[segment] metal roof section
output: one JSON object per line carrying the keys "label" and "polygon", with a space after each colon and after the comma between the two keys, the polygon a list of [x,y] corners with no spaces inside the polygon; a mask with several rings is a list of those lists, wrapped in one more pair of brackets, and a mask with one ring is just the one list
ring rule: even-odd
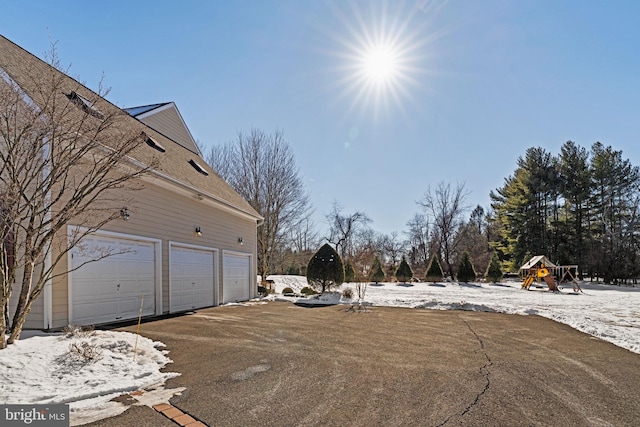
{"label": "metal roof section", "polygon": [[150,111],[168,104],[169,103],[163,103],[153,104],[149,105],[129,108],[125,108],[124,110],[130,115],[134,117],[144,114]]}

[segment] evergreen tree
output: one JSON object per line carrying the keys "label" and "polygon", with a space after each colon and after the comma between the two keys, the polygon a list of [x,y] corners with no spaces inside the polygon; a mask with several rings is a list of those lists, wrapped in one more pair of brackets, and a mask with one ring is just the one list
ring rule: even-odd
{"label": "evergreen tree", "polygon": [[425,277],[427,281],[435,283],[443,279],[443,273],[442,268],[438,259],[436,255],[434,254],[431,259]]}
{"label": "evergreen tree", "polygon": [[462,253],[460,263],[458,269],[457,279],[461,282],[467,283],[476,279],[476,273],[470,258],[469,253],[466,251]]}
{"label": "evergreen tree", "polygon": [[352,263],[350,260],[346,262],[345,269],[345,282],[349,283],[354,281],[355,277],[355,271]]}
{"label": "evergreen tree", "polygon": [[499,282],[502,277],[503,273],[500,264],[499,258],[497,252],[494,252],[493,254],[485,275],[485,278],[493,283]]}
{"label": "evergreen tree", "polygon": [[323,292],[330,290],[332,286],[340,287],[344,281],[345,275],[343,262],[340,256],[330,244],[324,244],[314,255],[310,260],[307,267],[307,280],[310,286],[315,289],[319,289]]}
{"label": "evergreen tree", "polygon": [[396,278],[400,281],[404,283],[409,279],[413,278],[413,272],[410,266],[407,262],[404,255],[401,260],[398,268],[395,273]]}
{"label": "evergreen tree", "polygon": [[380,261],[378,257],[376,257],[371,267],[370,280],[377,284],[385,279],[385,275]]}

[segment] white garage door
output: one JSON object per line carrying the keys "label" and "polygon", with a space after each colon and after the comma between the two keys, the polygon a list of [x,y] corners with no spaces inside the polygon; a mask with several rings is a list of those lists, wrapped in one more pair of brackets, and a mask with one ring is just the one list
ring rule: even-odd
{"label": "white garage door", "polygon": [[83,238],[81,245],[72,251],[72,269],[90,260],[96,259],[108,253],[113,254],[99,260],[87,263],[71,274],[71,309],[70,324],[98,324],[135,318],[139,316],[141,303],[143,301],[142,315],[155,315],[155,245],[151,242],[95,236]]}
{"label": "white garage door", "polygon": [[250,272],[251,260],[250,255],[240,254],[233,254],[225,253],[223,257],[223,303],[249,300],[251,295],[251,289]]}
{"label": "white garage door", "polygon": [[214,305],[214,251],[171,246],[170,279],[170,311],[175,312],[207,307]]}

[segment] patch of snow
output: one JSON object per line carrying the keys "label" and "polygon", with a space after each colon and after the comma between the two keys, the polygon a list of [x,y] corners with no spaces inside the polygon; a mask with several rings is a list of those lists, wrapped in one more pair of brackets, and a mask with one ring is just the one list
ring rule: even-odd
{"label": "patch of snow", "polygon": [[[156,388],[168,379],[180,374],[159,371],[170,362],[163,344],[141,336],[137,337],[133,333],[113,331],[97,331],[86,337],[39,333],[19,340],[0,352],[0,404],[37,404],[70,403],[71,425],[79,425],[123,412],[127,408],[122,404],[110,400],[125,393],[151,387]],[[74,343],[81,349],[83,344],[97,355],[92,361],[71,350]]]}

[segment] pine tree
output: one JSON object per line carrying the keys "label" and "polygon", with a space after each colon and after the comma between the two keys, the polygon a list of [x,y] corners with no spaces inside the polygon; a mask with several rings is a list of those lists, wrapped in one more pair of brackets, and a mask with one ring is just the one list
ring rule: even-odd
{"label": "pine tree", "polygon": [[354,281],[355,277],[355,271],[353,265],[351,261],[347,261],[345,267],[345,282],[349,283]]}
{"label": "pine tree", "polygon": [[402,258],[398,268],[395,273],[396,278],[401,282],[406,283],[407,280],[413,278],[413,272],[411,268],[406,260],[405,256],[402,256]]}
{"label": "pine tree", "polygon": [[442,280],[443,276],[442,268],[438,259],[436,255],[434,254],[431,259],[425,277],[427,281],[435,283]]}
{"label": "pine tree", "polygon": [[501,268],[499,259],[498,255],[495,251],[491,258],[489,265],[485,274],[485,278],[493,283],[499,282],[502,277],[503,273]]}
{"label": "pine tree", "polygon": [[380,261],[378,257],[376,257],[372,265],[370,277],[370,280],[376,283],[376,284],[384,280],[385,279],[385,275]]}
{"label": "pine tree", "polygon": [[467,283],[476,279],[476,273],[470,258],[469,253],[465,251],[462,253],[461,258],[460,265],[459,263],[457,278],[459,282]]}
{"label": "pine tree", "polygon": [[309,285],[315,289],[321,289],[322,293],[334,286],[339,287],[344,282],[345,274],[343,262],[340,256],[330,244],[324,244],[314,255],[310,260],[307,267],[307,278]]}

